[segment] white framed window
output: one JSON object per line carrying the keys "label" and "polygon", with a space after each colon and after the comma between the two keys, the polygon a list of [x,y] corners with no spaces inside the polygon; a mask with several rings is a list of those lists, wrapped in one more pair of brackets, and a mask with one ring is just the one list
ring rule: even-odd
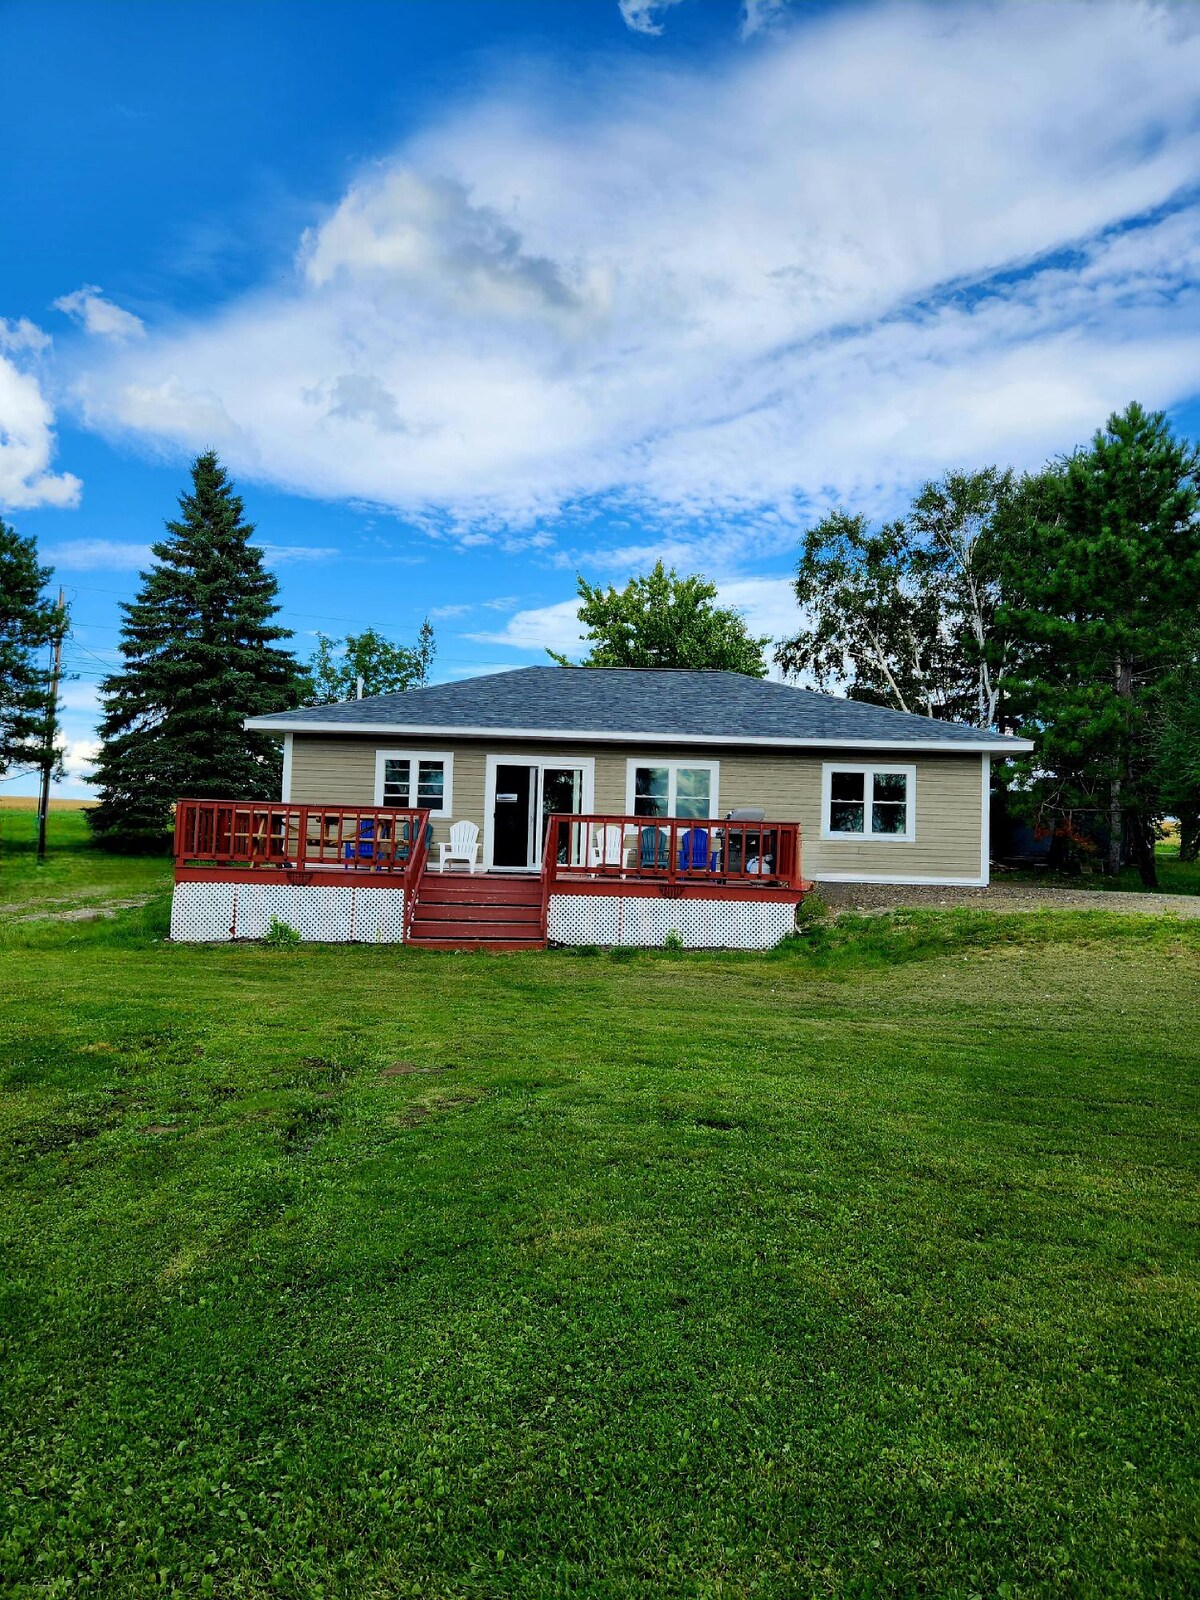
{"label": "white framed window", "polygon": [[822,781],[822,838],[829,839],[911,842],[916,836],[916,767],[881,762],[877,764],[833,763],[824,765]]}
{"label": "white framed window", "polygon": [[376,756],[375,805],[401,808],[428,809],[432,818],[446,819],[452,816],[453,754],[446,752],[378,750]]}
{"label": "white framed window", "polygon": [[626,815],[709,819],[717,815],[719,762],[679,761],[635,758],[627,761]]}

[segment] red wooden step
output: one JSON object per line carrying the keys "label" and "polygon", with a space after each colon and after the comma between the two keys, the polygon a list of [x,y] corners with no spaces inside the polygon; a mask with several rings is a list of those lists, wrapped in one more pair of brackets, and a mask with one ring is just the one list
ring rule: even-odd
{"label": "red wooden step", "polygon": [[414,950],[460,950],[467,953],[482,949],[491,954],[514,954],[519,950],[546,950],[546,939],[409,939]]}
{"label": "red wooden step", "polygon": [[416,902],[413,915],[417,919],[428,916],[472,922],[485,922],[508,919],[513,917],[541,919],[541,901],[534,902],[519,902],[507,901],[479,904],[455,900],[445,901],[431,900],[422,895]]}
{"label": "red wooden step", "polygon": [[540,919],[477,922],[460,919],[440,919],[416,917],[411,925],[410,936],[414,942],[436,939],[459,939],[481,941],[512,939],[543,939]]}
{"label": "red wooden step", "polygon": [[463,906],[502,906],[514,904],[540,905],[542,896],[539,886],[494,887],[486,885],[467,889],[422,881],[417,892],[418,903]]}

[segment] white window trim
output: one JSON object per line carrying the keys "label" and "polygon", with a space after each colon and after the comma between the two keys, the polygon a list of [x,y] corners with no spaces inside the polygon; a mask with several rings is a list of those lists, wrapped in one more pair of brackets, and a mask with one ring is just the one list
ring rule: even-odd
{"label": "white window trim", "polygon": [[281,788],[281,802],[289,803],[292,797],[293,737],[290,733],[283,736]]}
{"label": "white window trim", "polygon": [[[916,841],[917,770],[915,766],[883,761],[868,764],[840,762],[824,763],[822,771],[821,820],[821,837],[823,841],[879,844],[883,845],[910,843]],[[907,781],[906,832],[886,834],[865,831],[870,821],[870,786],[876,773],[905,775]],[[864,775],[864,833],[833,831],[830,826],[832,776],[836,772],[860,773]]]}
{"label": "white window trim", "polygon": [[638,768],[656,767],[667,768],[669,773],[668,817],[675,816],[674,806],[677,802],[677,771],[682,768],[692,770],[708,770],[710,777],[710,818],[697,820],[711,820],[719,817],[719,762],[689,759],[667,758],[648,755],[627,759],[626,815],[635,816],[636,784],[636,772]]}
{"label": "white window trim", "polygon": [[[447,820],[453,815],[453,771],[454,757],[452,752],[405,749],[379,749],[376,753],[374,805],[381,806],[385,805],[384,793],[385,762],[389,760],[428,761],[441,761],[444,770],[443,801],[441,809],[430,809],[430,819]],[[414,794],[410,793],[410,809],[421,809]]]}

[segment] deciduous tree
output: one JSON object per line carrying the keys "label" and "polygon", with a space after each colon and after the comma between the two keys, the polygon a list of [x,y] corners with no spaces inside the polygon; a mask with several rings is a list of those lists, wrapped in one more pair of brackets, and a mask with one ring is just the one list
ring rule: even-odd
{"label": "deciduous tree", "polygon": [[[578,578],[579,614],[590,648],[580,665],[587,667],[655,667],[727,670],[761,678],[767,671],[763,653],[771,639],[749,635],[744,617],[735,609],[717,605],[717,587],[699,574],[680,577],[674,568],[666,570],[660,560],[650,573],[634,577],[623,589],[595,587]],[[549,652],[560,665],[572,665],[564,656]]]}
{"label": "deciduous tree", "polygon": [[419,630],[415,646],[396,645],[371,628],[340,640],[318,635],[318,646],[308,666],[312,687],[307,703],[316,705],[334,703],[352,698],[357,694],[360,679],[364,695],[384,694],[422,686],[428,683],[436,648],[432,626],[427,618]]}
{"label": "deciduous tree", "polygon": [[913,713],[993,726],[999,723],[1001,684],[1008,666],[1008,648],[998,629],[997,530],[1013,491],[1012,475],[992,467],[971,473],[954,472],[925,485],[905,517],[874,528],[866,517],[837,510],[824,517],[805,534],[795,585],[804,625],[779,648],[776,659],[789,675],[809,677],[822,689],[845,688],[850,697]]}

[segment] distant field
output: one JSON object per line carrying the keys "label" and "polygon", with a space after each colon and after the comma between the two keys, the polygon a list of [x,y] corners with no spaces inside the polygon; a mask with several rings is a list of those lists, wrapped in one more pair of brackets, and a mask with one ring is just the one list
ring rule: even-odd
{"label": "distant field", "polygon": [[[1196,1593],[1200,1566],[1199,927],[1160,917],[920,911],[819,924],[773,956],[563,953],[458,957],[382,947],[171,946],[163,894],[109,922],[0,924],[0,1590],[21,1600],[148,1596],[642,1598],[1174,1596]],[[67,828],[58,859],[62,894],[92,892],[102,865]],[[133,861],[104,886],[150,885],[165,864]]]}

